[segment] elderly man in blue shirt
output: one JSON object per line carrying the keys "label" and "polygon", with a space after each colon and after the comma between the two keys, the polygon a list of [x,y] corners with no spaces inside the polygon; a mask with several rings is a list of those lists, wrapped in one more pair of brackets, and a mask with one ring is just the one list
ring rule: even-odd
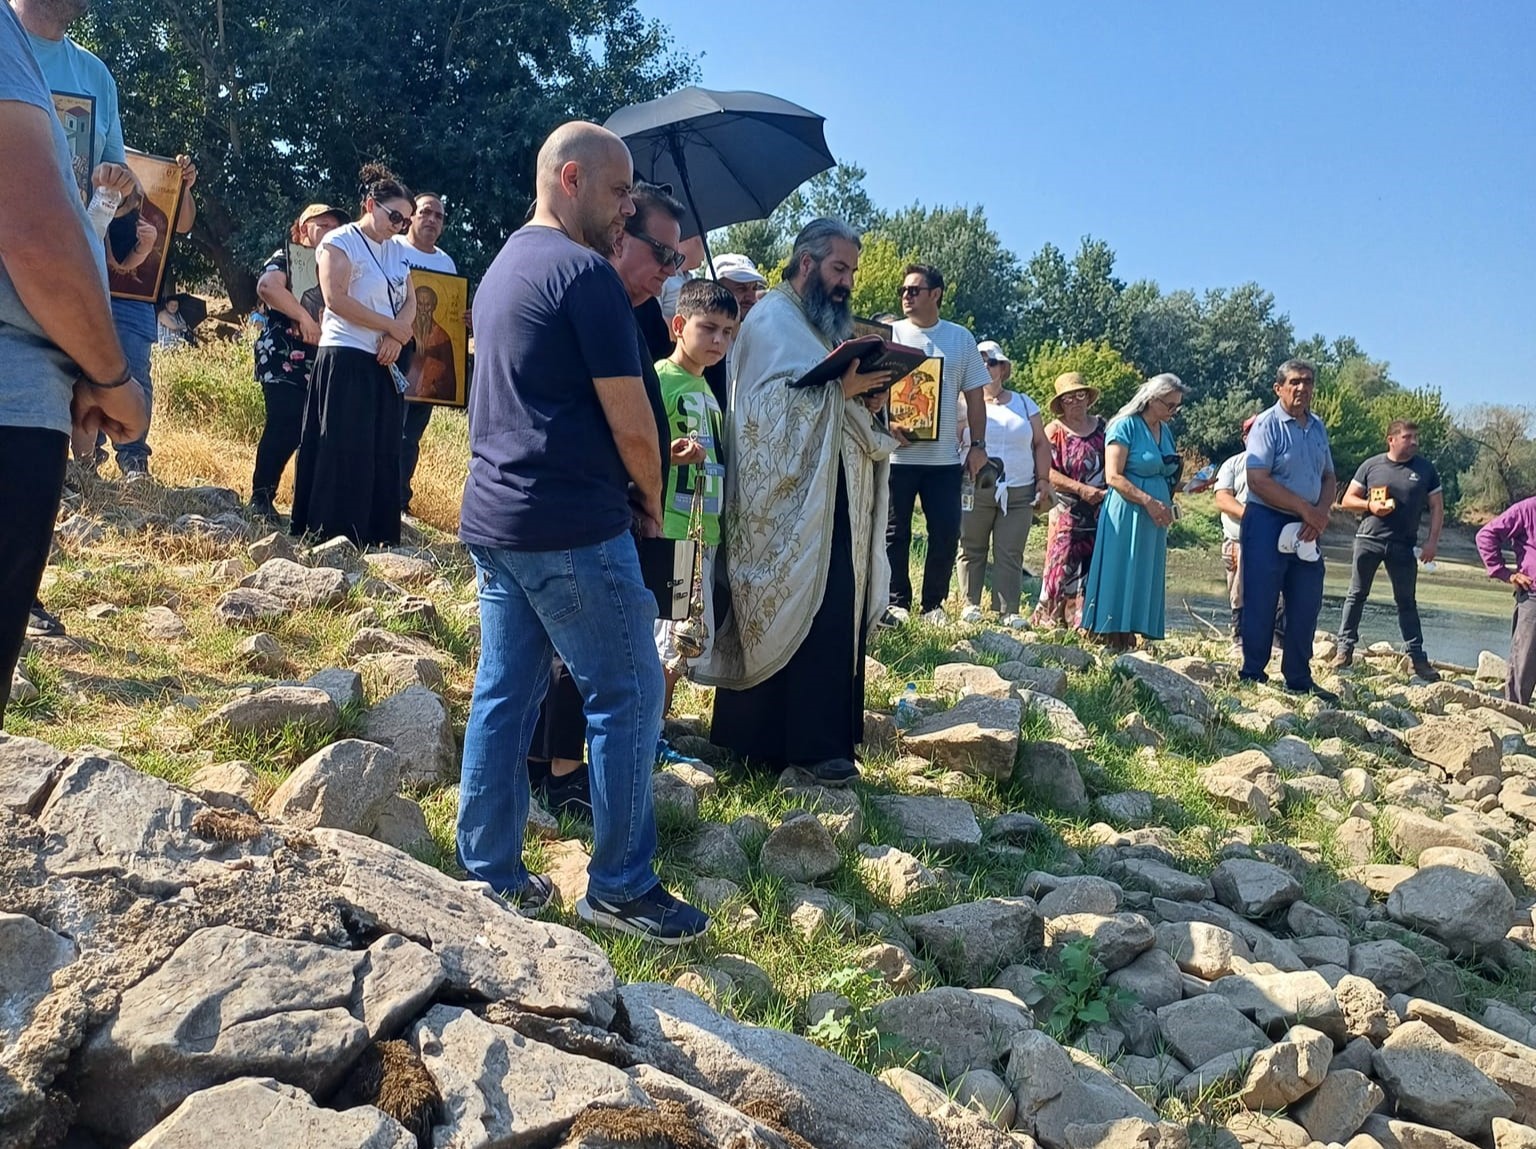
{"label": "elderly man in blue shirt", "polygon": [[1241,561],[1245,603],[1242,631],[1243,662],[1240,676],[1247,681],[1266,682],[1276,606],[1283,596],[1287,621],[1281,666],[1286,689],[1336,702],[1338,697],[1314,683],[1310,665],[1314,632],[1322,601],[1324,569],[1320,553],[1304,556],[1308,546],[1281,552],[1281,536],[1290,524],[1299,524],[1298,543],[1317,542],[1327,526],[1337,484],[1326,427],[1311,410],[1316,371],[1306,360],[1290,359],[1278,368],[1274,388],[1278,402],[1255,419],[1247,441],[1248,504],[1241,525]]}

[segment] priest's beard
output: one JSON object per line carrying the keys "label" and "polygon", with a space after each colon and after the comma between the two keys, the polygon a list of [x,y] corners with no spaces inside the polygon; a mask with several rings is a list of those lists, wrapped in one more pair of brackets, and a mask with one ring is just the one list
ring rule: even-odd
{"label": "priest's beard", "polygon": [[838,288],[829,291],[817,267],[807,281],[802,294],[802,300],[807,318],[830,342],[839,343],[849,338],[854,333],[850,299],[846,289]]}

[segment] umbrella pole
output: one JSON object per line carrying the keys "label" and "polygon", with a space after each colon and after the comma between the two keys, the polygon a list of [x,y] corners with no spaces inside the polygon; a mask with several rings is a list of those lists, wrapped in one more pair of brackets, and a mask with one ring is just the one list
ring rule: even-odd
{"label": "umbrella pole", "polygon": [[677,135],[671,135],[669,142],[669,149],[677,167],[686,203],[694,217],[705,253],[706,262],[711,280],[716,278],[712,255],[707,236],[707,230],[698,212],[693,195],[684,152],[681,141]]}

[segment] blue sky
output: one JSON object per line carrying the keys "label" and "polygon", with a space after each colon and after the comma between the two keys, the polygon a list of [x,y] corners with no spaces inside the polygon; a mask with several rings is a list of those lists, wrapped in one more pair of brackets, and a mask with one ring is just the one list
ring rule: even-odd
{"label": "blue sky", "polygon": [[1110,243],[1122,279],[1154,278],[1164,289],[1224,287],[1253,279],[1272,292],[1300,334],[1352,335],[1407,385],[1438,384],[1452,404],[1536,401],[1536,0],[1299,0],[1262,3],[988,0],[862,2],[638,0],[640,11],[669,25],[679,49],[700,58],[704,87],[763,89],[824,114],[833,154],[867,168],[869,190],[881,205],[981,203],[1005,243],[1025,259],[1048,240],[1071,252],[1086,233]]}

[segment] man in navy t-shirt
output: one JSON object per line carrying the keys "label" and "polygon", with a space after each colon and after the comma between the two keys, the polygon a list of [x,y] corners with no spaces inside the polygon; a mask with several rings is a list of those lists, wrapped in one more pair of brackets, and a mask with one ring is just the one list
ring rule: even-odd
{"label": "man in navy t-shirt", "polygon": [[521,857],[530,796],[526,760],[554,652],[558,652],[583,696],[589,735],[594,834],[588,893],[575,907],[584,920],[674,945],[703,934],[709,919],[662,889],[652,868],[657,839],[650,777],[662,719],[663,677],[652,639],[656,601],[642,580],[630,527],[660,533],[662,464],[628,296],[607,257],[634,211],[632,159],[621,139],[596,125],[576,121],[559,127],[539,150],[536,209],[531,222],[511,237],[489,269],[476,296],[477,368],[470,403],[470,467],[461,510],[460,534],[477,567],[483,645],[465,739],[457,834],[459,857],[470,876],[512,896],[525,911],[537,911],[553,893],[548,876],[528,874]]}

